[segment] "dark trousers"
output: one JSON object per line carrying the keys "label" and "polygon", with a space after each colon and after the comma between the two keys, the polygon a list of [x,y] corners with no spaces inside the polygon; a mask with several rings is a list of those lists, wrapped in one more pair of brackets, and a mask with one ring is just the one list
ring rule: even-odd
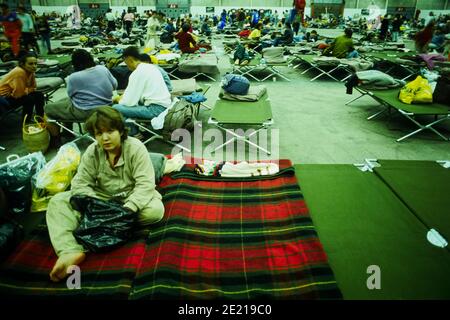
{"label": "dark trousers", "polygon": [[51,46],[50,37],[50,33],[41,33],[42,43],[46,45],[48,53],[49,52],[51,52]]}
{"label": "dark trousers", "polygon": [[125,28],[128,35],[130,35],[132,29],[133,23],[132,21],[124,21],[125,25]]}
{"label": "dark trousers", "polygon": [[19,98],[8,97],[6,98],[11,108],[16,108],[21,106],[23,107],[22,114],[22,121],[26,114],[27,120],[31,120],[33,115],[33,111],[35,110],[37,115],[44,117],[44,112],[45,98],[43,93],[39,92],[33,92],[29,94]]}
{"label": "dark trousers", "polygon": [[107,28],[106,32],[108,33],[112,31],[115,31],[115,22],[113,21],[108,21]]}

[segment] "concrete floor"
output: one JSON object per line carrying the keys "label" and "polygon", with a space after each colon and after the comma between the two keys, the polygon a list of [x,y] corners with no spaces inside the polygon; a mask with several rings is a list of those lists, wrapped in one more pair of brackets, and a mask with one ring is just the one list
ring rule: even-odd
{"label": "concrete floor", "polygon": [[[388,119],[384,115],[368,122],[367,117],[380,109],[372,98],[365,97],[348,106],[344,104],[358,93],[347,95],[344,83],[326,79],[326,76],[310,83],[313,72],[302,75],[300,71],[282,67],[282,71],[293,81],[289,82],[281,79],[265,81],[271,102],[274,122],[273,129],[279,130],[279,158],[286,158],[297,164],[322,164],[357,163],[366,158],[412,160],[441,160],[450,158],[450,143],[442,140],[431,132],[424,132],[402,142],[396,142],[395,140],[415,128],[413,124],[397,116]],[[6,151],[0,151],[0,163],[3,163],[8,155],[13,154],[23,155],[27,154],[21,139],[21,127],[18,113],[2,121],[0,128],[0,146],[6,147]],[[211,85],[211,89],[207,93],[207,105],[213,105],[218,96],[221,76],[231,70],[229,60],[223,53],[223,48],[220,40],[213,40],[213,45],[219,56],[221,75],[216,75],[217,82],[205,81],[200,83]],[[153,152],[170,153],[173,147],[161,142],[152,142],[148,147]],[[203,130],[209,128],[207,121],[211,111],[202,108],[200,116],[203,122]],[[342,30],[320,30],[319,34],[334,36],[341,34]],[[86,140],[78,143],[81,150],[85,149],[90,141]],[[57,150],[51,149],[46,154],[46,159],[51,159]],[[203,150],[193,149],[194,156],[203,156]],[[55,96],[56,99],[64,94],[65,89],[61,89]],[[444,134],[449,135],[448,124],[443,127]],[[202,146],[210,144],[207,140]],[[229,159],[237,157],[233,154]]]}

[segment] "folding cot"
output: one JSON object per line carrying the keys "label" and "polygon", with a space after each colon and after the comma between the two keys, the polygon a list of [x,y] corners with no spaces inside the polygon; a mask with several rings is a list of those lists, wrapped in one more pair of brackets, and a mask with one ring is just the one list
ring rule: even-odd
{"label": "folding cot", "polygon": [[[180,96],[184,96],[189,95],[195,92],[203,96],[207,93],[211,86],[205,85],[198,85],[195,78],[188,79],[172,80],[172,97],[179,98]],[[143,143],[145,144],[155,139],[161,139],[165,141],[164,138],[163,136],[155,132],[148,127],[151,123],[151,121],[143,119],[128,119],[128,123],[133,123],[143,130],[153,135]],[[191,103],[193,107],[193,113],[196,118],[199,116],[200,108],[203,107],[211,111],[211,107],[206,104],[202,101]],[[170,141],[166,141],[171,144],[177,146],[186,151],[190,153],[190,150],[178,144],[174,144]]]}
{"label": "folding cot", "polygon": [[170,78],[178,80],[180,80],[182,79],[175,74],[175,73],[178,69],[179,62],[175,60],[171,61],[169,62],[171,63],[162,63],[157,65],[162,68],[166,71]]}
{"label": "folding cot", "polygon": [[[309,67],[300,74],[304,74],[311,70],[315,70],[321,72],[310,80],[311,82],[325,75],[336,81],[344,81],[350,77],[354,70],[350,70],[349,66],[340,62],[339,59],[333,58],[326,59],[326,57],[321,58],[324,60],[316,60],[320,56],[314,55],[297,54],[296,58],[302,61],[295,66],[298,67],[301,65],[305,65]],[[346,72],[346,76],[340,80],[333,76],[332,73],[339,70],[343,70]]]}
{"label": "folding cot", "polygon": [[[447,248],[439,248],[426,240],[430,227],[441,228],[443,234],[448,228],[448,198],[446,188],[450,182],[450,169],[439,168],[433,161],[417,165],[416,161],[378,161],[381,167],[376,167],[371,171],[362,171],[353,165],[316,165],[300,164],[294,166],[308,206],[339,286],[345,299],[450,299],[450,279],[448,272],[450,265],[450,256]],[[381,290],[369,289],[370,277],[374,275],[374,270],[379,270]],[[430,226],[424,225],[410,209],[422,212],[433,218],[436,223],[429,222]],[[381,179],[378,170],[388,171],[383,176],[391,176]],[[401,187],[406,181],[409,189]]]}
{"label": "folding cot", "polygon": [[204,76],[213,81],[217,80],[210,75],[219,74],[218,61],[216,54],[212,53],[207,53],[203,54],[182,54],[178,67],[178,71],[185,73],[194,73],[194,78],[200,76]]}
{"label": "folding cot", "polygon": [[425,66],[425,63],[418,63],[411,60],[405,59],[401,59],[405,57],[410,57],[413,55],[405,53],[400,54],[395,52],[372,52],[363,54],[365,57],[371,60],[381,62],[387,62],[390,66],[387,71],[382,71],[389,74],[390,72],[395,71],[396,68],[399,68],[406,73],[406,76],[400,80],[405,80],[416,75],[420,74],[420,68]]}
{"label": "folding cot", "polygon": [[234,53],[235,50],[237,45],[239,44],[239,40],[238,37],[235,37],[231,39],[224,39],[223,41],[223,45],[225,54],[230,54]]}
{"label": "folding cot", "polygon": [[[43,93],[46,101],[50,101],[52,96],[59,88],[63,87],[65,83],[63,79],[59,77],[48,77],[44,78],[36,78],[36,84],[37,86],[36,91]],[[10,109],[9,104],[5,99],[1,98],[0,105],[1,108],[4,109],[0,116],[0,120],[2,120],[8,116],[9,114],[17,111],[22,108]]]}
{"label": "folding cot", "polygon": [[[261,150],[270,156],[271,152],[251,140],[252,137],[262,130],[266,130],[274,124],[270,102],[265,94],[259,101],[253,102],[235,101],[217,100],[214,106],[210,117],[207,124],[211,124],[223,130],[233,136],[227,141],[215,148],[216,151],[228,144],[232,143],[236,140],[243,141],[248,144]],[[255,130],[247,134],[246,132],[242,135],[227,127],[237,127],[256,127]]]}
{"label": "folding cot", "polygon": [[450,184],[450,161],[409,161],[377,160],[378,166],[374,167],[373,171],[399,198],[422,224],[427,228],[428,232],[432,230],[441,239],[442,245],[450,241],[450,221],[449,217],[450,199],[447,188]]}
{"label": "folding cot", "polygon": [[[277,68],[282,67],[288,67],[288,61],[281,63],[262,62],[262,56],[257,52],[255,56],[249,63],[245,65],[235,65],[232,57],[230,57],[230,62],[233,67],[233,72],[245,76],[247,76],[259,82],[261,82],[271,78],[272,77],[278,76],[288,81],[292,81]],[[269,74],[264,76],[258,77],[258,74],[264,73],[265,71],[269,71]]]}
{"label": "folding cot", "polygon": [[50,101],[52,96],[58,89],[62,88],[65,84],[65,82],[63,78],[57,77],[46,77],[42,78],[36,78],[36,83],[37,87],[36,90],[43,93],[46,99],[46,101]]}
{"label": "folding cot", "polygon": [[177,147],[187,152],[191,152],[191,150],[180,144],[172,142],[172,141],[166,139],[163,135],[156,132],[152,129],[150,128],[151,124],[151,120],[145,119],[137,119],[129,118],[124,121],[127,123],[129,123],[134,125],[141,129],[142,132],[146,132],[152,135],[144,141],[142,143],[146,144],[157,139],[160,140],[164,141],[164,142]]}
{"label": "folding cot", "polygon": [[[366,91],[368,95],[372,97],[384,107],[384,108],[366,119],[370,120],[386,112],[390,113],[391,109],[395,109],[403,116],[419,127],[418,129],[411,132],[396,140],[398,142],[410,137],[426,129],[429,129],[443,139],[447,141],[450,139],[446,137],[435,128],[436,125],[450,118],[450,107],[439,103],[425,104],[405,104],[398,99],[399,91],[398,89],[391,89],[389,90],[382,90],[370,92],[371,91]],[[416,118],[418,116],[434,116],[434,120],[425,124],[420,123]]]}

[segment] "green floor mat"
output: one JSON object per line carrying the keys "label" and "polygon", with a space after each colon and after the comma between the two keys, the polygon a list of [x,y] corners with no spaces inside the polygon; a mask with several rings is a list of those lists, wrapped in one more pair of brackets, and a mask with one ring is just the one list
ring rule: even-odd
{"label": "green floor mat", "polygon": [[[336,279],[345,299],[450,299],[450,254],[446,250],[432,246],[426,239],[426,228],[374,173],[363,172],[351,165],[295,165],[296,173],[321,241],[327,254]],[[366,273],[370,265],[379,265],[381,273],[381,289],[368,290],[367,281],[371,274]]]}
{"label": "green floor mat", "polygon": [[429,228],[434,228],[448,241],[450,241],[450,199],[449,195],[450,177],[450,169],[446,169],[437,163],[432,161],[403,161],[379,160],[380,167],[375,168],[375,172],[422,222]]}

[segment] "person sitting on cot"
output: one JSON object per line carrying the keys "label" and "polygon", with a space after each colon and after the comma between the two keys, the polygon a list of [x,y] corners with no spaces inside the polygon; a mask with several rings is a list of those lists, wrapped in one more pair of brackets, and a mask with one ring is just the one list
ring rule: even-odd
{"label": "person sitting on cot", "polygon": [[67,277],[67,270],[69,266],[82,264],[86,256],[87,249],[77,241],[73,234],[78,227],[82,218],[81,213],[73,209],[70,200],[73,195],[84,195],[107,201],[113,199],[122,203],[125,210],[136,213],[139,226],[146,228],[162,219],[164,215],[164,207],[161,196],[155,188],[155,172],[147,149],[143,143],[136,139],[128,136],[123,117],[118,111],[108,106],[104,106],[96,109],[86,121],[84,128],[97,140],[88,147],[83,155],[76,174],[71,182],[71,190],[57,194],[49,201],[46,218],[50,239],[56,254],[58,258],[50,273],[50,280],[57,282]]}
{"label": "person sitting on cot", "polygon": [[199,48],[199,47],[193,37],[189,32],[189,31],[191,27],[189,24],[185,23],[186,24],[183,24],[182,28],[175,36],[175,37],[178,41],[178,45],[181,52],[184,53],[192,53],[196,52]]}
{"label": "person sitting on cot", "polygon": [[16,108],[22,106],[22,123],[25,117],[28,121],[32,121],[33,111],[35,110],[37,115],[44,117],[44,112],[45,98],[43,93],[36,91],[37,83],[36,85],[35,73],[37,69],[37,58],[35,54],[30,52],[22,55],[19,59],[19,65],[6,74],[0,81],[0,97],[2,97],[8,105],[9,108]]}
{"label": "person sitting on cot", "polygon": [[[128,84],[122,96],[117,96],[113,98],[113,103],[115,103],[112,107],[122,113],[125,118],[144,119],[151,120],[160,116],[164,112],[168,110],[172,103],[170,93],[161,73],[155,65],[141,62],[142,57],[137,47],[131,46],[123,50],[123,58],[127,66],[132,72],[129,77]],[[136,125],[130,124],[130,135],[140,138],[144,138],[139,133]]]}
{"label": "person sitting on cot", "polygon": [[97,107],[112,104],[113,91],[117,89],[117,81],[108,69],[103,65],[96,65],[92,56],[89,52],[83,49],[77,49],[72,53],[71,60],[75,72],[68,76],[66,80],[67,96],[56,102],[50,103],[45,106],[45,113],[52,119],[84,122]]}
{"label": "person sitting on cot", "polygon": [[352,48],[354,48],[352,37],[353,32],[350,28],[346,28],[345,30],[345,34],[334,39],[330,46],[323,51],[323,55],[328,56],[332,56],[340,59],[343,58],[348,58],[348,55]]}
{"label": "person sitting on cot", "polygon": [[248,52],[246,48],[247,46],[247,44],[245,48],[242,44],[238,44],[238,45],[234,53],[233,62],[234,60],[235,65],[243,65],[241,66],[247,65],[250,61],[250,57]]}

